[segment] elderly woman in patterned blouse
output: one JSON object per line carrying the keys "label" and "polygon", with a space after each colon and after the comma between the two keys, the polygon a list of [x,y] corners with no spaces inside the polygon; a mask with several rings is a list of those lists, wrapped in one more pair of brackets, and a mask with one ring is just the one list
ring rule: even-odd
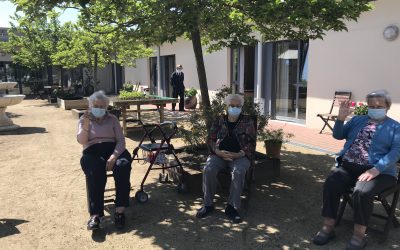
{"label": "elderly woman in patterned blouse", "polygon": [[109,100],[102,90],[92,94],[89,98],[89,110],[83,115],[79,121],[77,137],[78,142],[83,145],[83,154],[80,162],[86,177],[88,188],[88,198],[89,202],[90,218],[87,225],[88,231],[100,228],[100,219],[104,214],[104,194],[107,178],[106,171],[112,171],[115,182],[116,190],[116,194],[115,205],[116,205],[114,222],[117,228],[122,228],[125,223],[124,209],[129,205],[130,182],[131,162],[131,156],[125,147],[125,139],[117,117],[107,112],[107,108],[109,104]]}
{"label": "elderly woman in patterned blouse", "polygon": [[232,178],[228,203],[225,210],[225,214],[235,223],[241,222],[241,217],[238,212],[240,205],[240,198],[245,182],[246,171],[250,166],[256,146],[256,131],[254,125],[254,121],[248,116],[241,114],[244,101],[243,96],[236,94],[230,94],[225,100],[227,107],[227,114],[219,117],[215,120],[210,130],[207,143],[211,153],[208,158],[203,173],[203,180],[204,206],[197,211],[196,218],[202,218],[206,216],[214,210],[213,199],[215,192],[218,172],[224,168],[229,167],[232,174]]}
{"label": "elderly woman in patterned blouse", "polygon": [[354,231],[346,249],[363,249],[366,245],[366,238],[365,234],[369,219],[372,214],[374,196],[396,184],[397,172],[396,162],[400,159],[400,124],[386,115],[391,105],[391,99],[387,91],[379,90],[368,94],[366,98],[368,105],[368,115],[355,116],[344,125],[345,118],[352,112],[350,101],[341,103],[338,116],[334,126],[333,137],[339,140],[346,139],[345,148],[338,154],[338,167],[330,173],[324,184],[322,214],[324,218],[322,229],[314,237],[313,242],[318,245],[324,245],[331,239],[335,237],[334,226],[341,195],[354,186],[353,196],[354,204]]}

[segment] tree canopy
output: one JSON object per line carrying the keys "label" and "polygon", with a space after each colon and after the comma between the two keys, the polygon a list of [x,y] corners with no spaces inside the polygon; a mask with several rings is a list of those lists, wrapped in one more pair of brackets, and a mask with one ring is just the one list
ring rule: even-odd
{"label": "tree canopy", "polygon": [[202,49],[204,45],[213,50],[219,49],[223,47],[236,47],[247,44],[255,44],[260,33],[264,41],[272,41],[282,39],[289,39],[302,40],[322,38],[327,30],[339,31],[346,30],[346,20],[357,20],[361,13],[371,9],[370,0],[265,0],[261,1],[253,0],[124,0],[117,1],[107,0],[71,0],[67,1],[47,0],[15,0],[19,8],[24,10],[29,15],[42,15],[55,7],[80,9],[82,21],[86,28],[95,32],[102,32],[103,27],[109,26],[116,30],[123,31],[132,36],[140,39],[147,45],[159,45],[166,42],[174,42],[179,37],[187,37],[192,41],[198,72],[199,81],[203,104],[208,108],[210,104]]}

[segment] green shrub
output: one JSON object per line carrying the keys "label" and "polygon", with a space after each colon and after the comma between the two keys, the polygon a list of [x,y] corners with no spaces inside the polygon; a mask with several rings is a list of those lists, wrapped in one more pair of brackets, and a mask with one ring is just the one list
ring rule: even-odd
{"label": "green shrub", "polygon": [[277,129],[266,129],[258,133],[258,138],[259,140],[264,142],[267,141],[280,142],[284,143],[290,141],[288,140],[294,136],[294,134],[290,133],[285,133],[283,129],[281,128]]}
{"label": "green shrub", "polygon": [[125,91],[132,92],[134,87],[133,84],[132,85],[129,81],[128,83],[123,84],[122,89]]}
{"label": "green shrub", "polygon": [[145,94],[141,92],[134,91],[134,92],[123,90],[121,90],[119,96],[120,99],[123,100],[130,100],[141,99],[146,98]]}
{"label": "green shrub", "polygon": [[[206,110],[201,105],[199,110],[191,113],[188,119],[188,128],[180,127],[179,131],[185,144],[192,149],[198,148],[206,144],[208,133],[207,124],[212,124],[220,115],[224,114],[227,107],[224,102],[225,98],[228,94],[232,93],[232,88],[227,86],[223,86],[215,95],[215,97],[211,100],[211,104],[210,109]],[[253,102],[253,98],[249,97],[244,98],[244,104],[242,109],[242,113],[253,117],[257,117],[257,125],[258,131],[263,131],[267,123],[269,117],[261,114],[261,111],[259,105]]]}
{"label": "green shrub", "polygon": [[195,88],[191,87],[191,88],[185,90],[185,96],[189,97],[196,96],[198,92]]}
{"label": "green shrub", "polygon": [[367,115],[368,113],[368,105],[367,105],[363,103],[359,103],[358,106],[355,107],[354,112],[355,115]]}

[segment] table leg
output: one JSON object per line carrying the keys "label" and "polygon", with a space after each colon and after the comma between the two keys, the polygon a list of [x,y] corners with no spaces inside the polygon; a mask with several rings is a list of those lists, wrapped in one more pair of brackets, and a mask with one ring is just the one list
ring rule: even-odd
{"label": "table leg", "polygon": [[137,105],[137,120],[141,120],[141,114],[140,109],[141,111],[140,106],[141,105]]}
{"label": "table leg", "polygon": [[164,105],[159,105],[158,107],[160,115],[160,123],[164,122]]}
{"label": "table leg", "polygon": [[126,106],[123,106],[122,109],[122,120],[123,130],[124,136],[127,136],[127,124],[126,119],[127,117]]}

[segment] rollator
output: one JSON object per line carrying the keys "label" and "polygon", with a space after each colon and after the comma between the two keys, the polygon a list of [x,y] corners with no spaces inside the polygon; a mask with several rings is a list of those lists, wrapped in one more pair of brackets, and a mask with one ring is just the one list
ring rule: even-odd
{"label": "rollator", "polygon": [[[140,186],[140,190],[136,192],[135,197],[138,202],[143,203],[147,202],[149,198],[148,195],[144,190],[144,184],[151,170],[163,170],[159,175],[159,180],[162,184],[168,182],[168,171],[173,179],[177,181],[177,189],[178,193],[186,192],[187,187],[183,180],[184,172],[183,167],[175,152],[174,147],[171,143],[171,140],[177,132],[178,128],[175,122],[165,122],[158,124],[144,124],[138,119],[138,124],[142,126],[144,133],[138,146],[134,149],[132,154],[133,156],[132,161],[142,162],[144,164],[149,164],[148,168]],[[141,158],[139,158],[139,153],[142,152]],[[156,137],[162,138],[157,141]]]}

